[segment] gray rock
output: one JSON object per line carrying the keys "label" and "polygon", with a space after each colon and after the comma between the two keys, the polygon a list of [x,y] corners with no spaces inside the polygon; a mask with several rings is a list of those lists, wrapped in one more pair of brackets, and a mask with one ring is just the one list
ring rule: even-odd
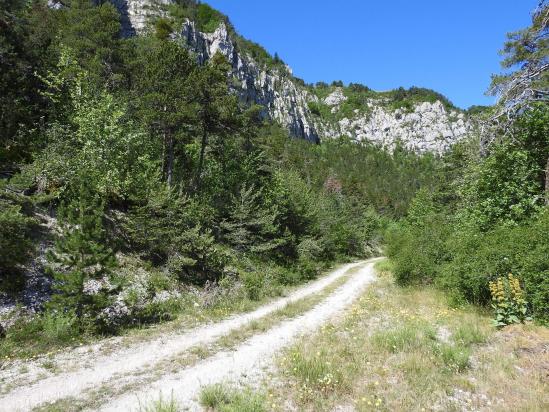
{"label": "gray rock", "polygon": [[243,102],[250,104],[257,104],[265,107],[263,115],[278,122],[287,128],[293,136],[317,142],[319,137],[314,127],[312,119],[307,103],[311,98],[310,94],[295,83],[290,71],[286,68],[277,68],[269,70],[262,67],[248,55],[237,52],[234,41],[230,36],[225,24],[223,23],[212,33],[204,33],[197,30],[194,22],[187,20],[183,25],[178,37],[196,56],[199,63],[204,64],[218,52],[227,58],[233,68],[233,75],[237,81],[234,90]]}

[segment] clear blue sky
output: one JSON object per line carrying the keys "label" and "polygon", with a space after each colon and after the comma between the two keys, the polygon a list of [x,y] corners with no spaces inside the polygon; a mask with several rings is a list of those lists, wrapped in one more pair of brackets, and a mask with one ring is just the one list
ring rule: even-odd
{"label": "clear blue sky", "polygon": [[208,0],[209,4],[228,15],[240,34],[262,45],[271,53],[278,52],[281,58],[292,67],[294,74],[308,82],[342,80],[346,83],[353,82],[362,83],[376,90],[386,90],[401,86],[409,87],[414,85],[431,88],[444,94],[458,106],[465,108],[474,104],[492,104],[494,98],[484,96],[491,74],[500,71],[498,50],[502,47],[506,33],[528,26],[530,22],[530,14],[537,4],[537,0],[289,0]]}

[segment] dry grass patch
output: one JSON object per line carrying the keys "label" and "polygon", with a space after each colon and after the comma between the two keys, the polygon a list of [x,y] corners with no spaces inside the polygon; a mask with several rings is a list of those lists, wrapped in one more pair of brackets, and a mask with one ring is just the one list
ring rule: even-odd
{"label": "dry grass patch", "polygon": [[303,338],[279,357],[279,376],[269,383],[271,397],[276,405],[286,405],[272,410],[329,411],[342,409],[360,411],[378,410],[435,411],[471,411],[476,410],[497,411],[516,410],[537,411],[548,410],[549,336],[546,328],[532,325],[515,326],[498,331],[491,326],[490,314],[481,309],[468,306],[452,308],[442,293],[429,287],[401,288],[395,286],[389,273],[387,263],[383,263],[379,272],[379,279],[350,309],[344,318],[325,326],[315,335]]}

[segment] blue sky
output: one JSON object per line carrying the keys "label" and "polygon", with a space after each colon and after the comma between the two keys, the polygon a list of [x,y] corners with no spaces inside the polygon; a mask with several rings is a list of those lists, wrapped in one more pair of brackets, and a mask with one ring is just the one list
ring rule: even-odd
{"label": "blue sky", "polygon": [[494,98],[484,96],[492,73],[500,71],[498,50],[502,47],[507,32],[523,28],[530,24],[530,12],[537,6],[538,0],[316,0],[208,0],[209,4],[228,15],[240,34],[264,46],[270,53],[278,52],[281,58],[292,67],[294,74],[308,82],[340,80],[365,84],[375,90],[386,90],[401,86],[409,87],[414,85],[431,88],[444,94],[458,106],[465,108],[474,104],[492,104]]}

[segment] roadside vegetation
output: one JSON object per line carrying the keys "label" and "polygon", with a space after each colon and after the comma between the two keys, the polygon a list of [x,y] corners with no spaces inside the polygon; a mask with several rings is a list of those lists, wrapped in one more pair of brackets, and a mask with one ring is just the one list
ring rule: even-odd
{"label": "roadside vegetation", "polygon": [[[504,47],[504,75],[494,77],[491,90],[501,99],[495,107],[470,109],[484,126],[442,156],[413,154],[398,146],[391,154],[378,147],[341,138],[315,145],[290,138],[284,129],[263,120],[261,107],[243,106],[229,89],[233,82],[228,61],[219,53],[202,65],[171,36],[186,17],[194,20],[201,31],[212,32],[224,21],[240,49],[268,68],[284,68],[282,60],[236,34],[226,17],[203,2],[180,0],[142,36],[121,39],[119,16],[113,4],[71,0],[59,8],[48,7],[45,1],[6,0],[0,14],[0,298],[18,305],[0,318],[0,363],[12,358],[25,358],[176,319],[171,325],[191,325],[246,310],[314,278],[335,263],[388,253],[396,287],[387,273],[347,316],[289,350],[279,362],[282,382],[256,398],[218,387],[205,390],[203,404],[217,410],[244,410],[247,397],[268,409],[284,409],[285,398],[300,410],[326,410],[348,402],[356,409],[466,409],[470,407],[547,409],[545,346],[549,316],[549,141],[547,18],[549,7],[543,0],[528,28],[511,35]],[[357,84],[346,86],[340,116],[367,109],[369,98],[380,99],[387,108],[408,110],[421,101],[440,101],[450,110],[453,104],[436,92],[418,87],[379,93]],[[321,99],[343,83],[308,87]],[[309,107],[317,116],[333,116],[321,102]],[[32,288],[40,283],[48,286],[39,292]]]}
{"label": "roadside vegetation", "polygon": [[[377,264],[378,279],[342,318],[326,325],[317,333],[303,338],[278,357],[278,372],[252,393],[263,400],[258,410],[272,411],[285,410],[322,411],[345,410],[367,411],[374,410],[402,410],[419,411],[442,410],[545,410],[549,404],[547,393],[548,385],[545,379],[547,356],[544,346],[549,336],[546,328],[532,324],[512,326],[500,331],[492,325],[490,311],[468,304],[455,306],[444,293],[433,287],[396,286],[392,272],[393,266],[388,260]],[[203,404],[218,412],[231,403],[230,398],[215,402],[220,397],[214,395],[230,390],[228,384],[205,388]],[[250,392],[248,388],[241,396]]]}
{"label": "roadside vegetation", "polygon": [[502,50],[504,74],[493,76],[490,92],[499,98],[498,105],[481,111],[483,126],[477,135],[453,147],[445,159],[445,173],[441,175],[440,184],[419,190],[411,203],[405,218],[391,225],[386,237],[387,253],[395,265],[394,270],[397,282],[402,285],[434,284],[448,292],[455,302],[468,302],[492,307],[495,311],[495,324],[499,327],[532,319],[545,326],[549,321],[549,109],[547,97],[549,86],[547,63],[549,49],[547,45],[549,4],[542,2],[533,14],[531,26],[510,35]]}

